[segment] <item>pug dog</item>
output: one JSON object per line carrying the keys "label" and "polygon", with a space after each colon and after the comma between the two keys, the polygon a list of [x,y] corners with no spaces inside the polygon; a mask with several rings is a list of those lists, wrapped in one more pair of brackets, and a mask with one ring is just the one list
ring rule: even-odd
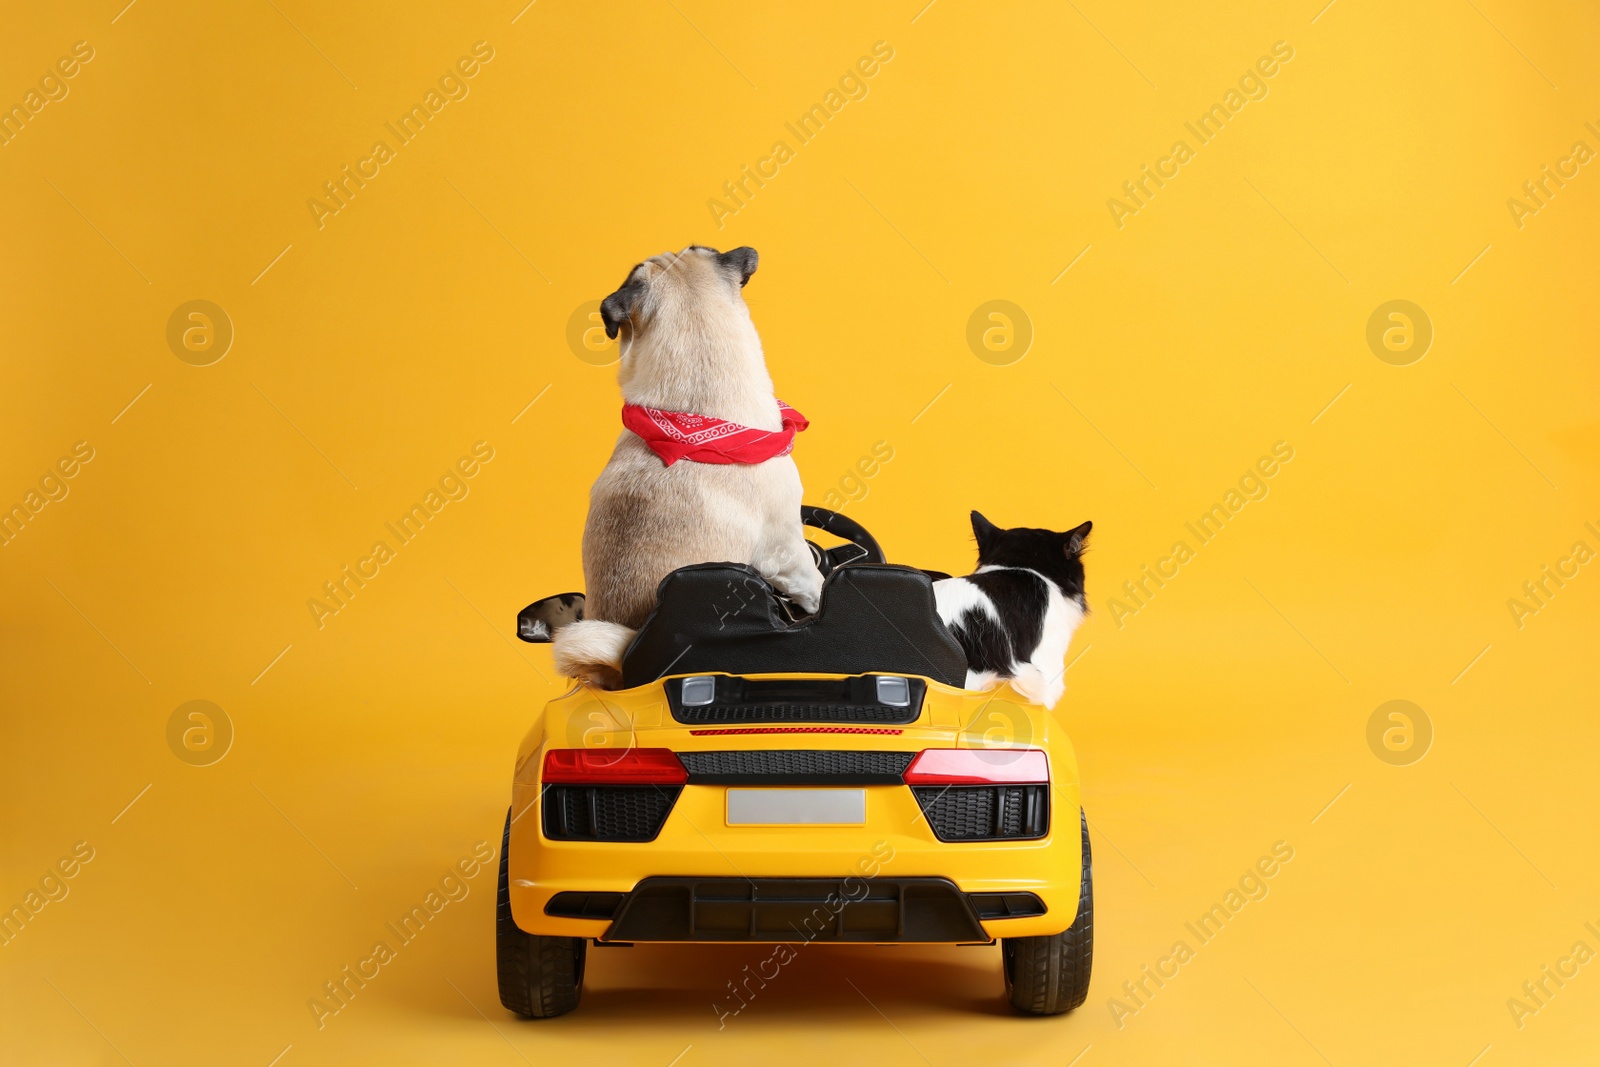
{"label": "pug dog", "polygon": [[582,544],[586,592],[585,618],[556,630],[552,643],[556,668],[566,676],[611,689],[621,685],[621,660],[636,631],[655,606],[658,583],[676,568],[703,562],[749,563],[807,614],[817,611],[823,581],[805,539],[800,518],[802,483],[790,450],[795,432],[806,427],[803,418],[776,399],[759,338],[741,292],[759,263],[756,250],[745,246],[724,253],[699,245],[648,259],[631,269],[623,285],[601,303],[601,316],[608,337],[621,340],[619,383],[624,400],[624,429],[593,488]]}

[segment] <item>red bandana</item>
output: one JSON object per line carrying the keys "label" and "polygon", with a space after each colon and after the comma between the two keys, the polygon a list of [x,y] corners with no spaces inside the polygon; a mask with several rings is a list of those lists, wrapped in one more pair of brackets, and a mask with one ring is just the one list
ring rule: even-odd
{"label": "red bandana", "polygon": [[710,464],[756,464],[791,452],[795,434],[806,429],[809,423],[801,414],[780,400],[778,404],[782,427],[780,431],[767,431],[704,415],[668,411],[625,403],[622,413],[623,426],[637,435],[669,466],[681,459]]}

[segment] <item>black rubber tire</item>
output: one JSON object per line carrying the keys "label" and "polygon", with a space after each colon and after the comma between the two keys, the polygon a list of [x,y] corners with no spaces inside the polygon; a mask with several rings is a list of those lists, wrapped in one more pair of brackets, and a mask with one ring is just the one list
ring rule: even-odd
{"label": "black rubber tire", "polygon": [[496,945],[499,995],[503,1006],[516,1014],[530,1018],[544,1018],[562,1015],[576,1008],[580,1000],[588,942],[586,938],[531,935],[517,926],[512,915],[509,893],[509,864],[508,860],[510,815],[508,811],[500,858],[496,914]]}
{"label": "black rubber tire", "polygon": [[1080,809],[1082,861],[1080,904],[1072,926],[1061,934],[1001,939],[1002,957],[1007,995],[1013,1007],[1023,1013],[1035,1015],[1054,1015],[1072,1011],[1087,999],[1092,966],[1093,938],[1092,860],[1086,818]]}

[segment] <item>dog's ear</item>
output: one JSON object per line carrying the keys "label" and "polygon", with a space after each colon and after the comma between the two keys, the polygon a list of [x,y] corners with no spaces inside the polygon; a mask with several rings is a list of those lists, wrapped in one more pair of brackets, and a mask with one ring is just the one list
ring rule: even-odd
{"label": "dog's ear", "polygon": [[984,556],[1002,531],[988,520],[977,510],[972,510],[971,515],[971,521],[974,534],[978,547],[980,559]]}
{"label": "dog's ear", "polygon": [[623,286],[605,298],[601,303],[600,311],[607,338],[613,340],[617,338],[621,325],[630,319],[635,308],[646,292],[646,286],[643,280],[635,277],[635,272],[631,272]]}
{"label": "dog's ear", "polygon": [[1061,535],[1065,554],[1069,557],[1077,556],[1082,552],[1092,528],[1092,522],[1087,521],[1078,527]]}
{"label": "dog's ear", "polygon": [[744,246],[718,255],[718,261],[721,266],[738,276],[741,289],[746,284],[758,267],[758,252],[752,247]]}

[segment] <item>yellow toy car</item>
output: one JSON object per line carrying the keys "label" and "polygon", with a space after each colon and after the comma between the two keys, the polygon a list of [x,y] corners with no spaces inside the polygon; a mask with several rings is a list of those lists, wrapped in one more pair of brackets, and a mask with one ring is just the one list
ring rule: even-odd
{"label": "yellow toy car", "polygon": [[[986,693],[966,691],[966,657],[935,611],[930,572],[886,564],[872,536],[843,516],[807,507],[804,518],[850,542],[826,551],[811,546],[826,579],[819,613],[796,622],[768,583],[747,565],[707,564],[681,568],[662,580],[657,606],[624,656],[622,690],[579,687],[550,702],[519,747],[501,857],[497,914],[498,989],[505,1008],[526,1017],[550,1017],[573,1011],[580,999],[588,943],[674,942],[991,944],[999,940],[1009,1002],[1025,1014],[1058,1014],[1086,999],[1093,950],[1091,858],[1074,748],[1053,716],[1005,687]],[[583,611],[580,593],[538,601],[519,616],[519,635],[538,642]]]}

